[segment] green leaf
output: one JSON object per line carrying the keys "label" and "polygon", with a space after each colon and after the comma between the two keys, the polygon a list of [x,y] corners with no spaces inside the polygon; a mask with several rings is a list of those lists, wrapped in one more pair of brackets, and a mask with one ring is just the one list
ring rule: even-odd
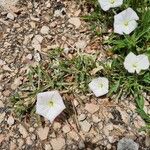
{"label": "green leaf", "polygon": [[110,91],[108,95],[109,96],[113,94],[111,93],[116,93],[118,90],[120,86],[120,79],[114,83],[110,89]]}
{"label": "green leaf", "polygon": [[150,123],[150,115],[148,114],[143,110],[139,108],[137,108],[137,111],[139,115],[140,115],[143,120],[145,120],[146,123]]}
{"label": "green leaf", "polygon": [[144,107],[144,100],[143,96],[139,96],[134,100],[136,100],[137,106],[141,109],[145,108]]}

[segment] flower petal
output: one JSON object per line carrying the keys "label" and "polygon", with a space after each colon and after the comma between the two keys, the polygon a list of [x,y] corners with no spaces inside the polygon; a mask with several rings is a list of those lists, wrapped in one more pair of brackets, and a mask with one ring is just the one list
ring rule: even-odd
{"label": "flower petal", "polygon": [[111,7],[118,7],[122,5],[123,4],[123,0],[115,0],[114,5],[113,3]]}
{"label": "flower petal", "polygon": [[137,62],[137,59],[135,54],[131,52],[126,56],[124,63],[124,66],[126,70],[128,70],[129,73],[134,73],[136,71],[134,67],[133,68],[133,64]]}
{"label": "flower petal", "polygon": [[114,32],[122,35],[124,34],[123,29],[122,31],[123,27],[120,25],[114,25]]}
{"label": "flower petal", "polygon": [[50,120],[51,124],[53,122],[56,117],[60,114],[61,114],[62,111],[66,108],[64,104],[63,103],[63,107],[62,105],[57,105],[57,106],[50,109],[48,111],[46,115],[47,119]]}
{"label": "flower petal", "polygon": [[139,67],[143,70],[145,70],[149,68],[150,64],[148,57],[149,56],[147,56],[143,54],[137,56],[138,62]]}
{"label": "flower petal", "polygon": [[[53,120],[66,108],[63,102],[62,98],[59,93],[58,91],[50,91],[48,92],[38,93],[37,96],[36,109],[36,113],[48,119],[49,120],[51,121],[49,122],[53,122]],[[53,102],[53,105],[52,106],[48,104],[50,103],[48,102]]]}
{"label": "flower petal", "polygon": [[135,11],[131,8],[130,7],[126,9],[126,14],[128,14],[127,18],[128,16],[130,20],[139,20],[139,18]]}
{"label": "flower petal", "polygon": [[109,4],[108,0],[98,0],[99,3],[101,7],[104,11],[106,11],[110,9],[110,2]]}
{"label": "flower petal", "polygon": [[134,10],[130,8],[127,8],[127,9],[114,16],[114,32],[117,33],[121,34],[126,33],[124,34],[129,34],[137,27],[138,23],[135,21],[139,19],[139,18]]}
{"label": "flower petal", "polygon": [[[92,80],[89,84],[89,88],[91,89],[96,96],[97,97],[104,95],[108,93],[109,86],[109,82],[107,78],[103,77],[98,77],[100,78],[96,78]],[[102,87],[99,86],[102,84]]]}
{"label": "flower petal", "polygon": [[114,1],[112,4],[110,0],[98,0],[98,1],[100,4],[101,8],[105,11],[109,10],[111,8],[118,7],[122,5],[123,4],[123,0],[114,0]]}
{"label": "flower petal", "polygon": [[123,32],[126,34],[130,34],[131,32],[135,30],[138,24],[135,20],[131,20],[133,21],[130,21],[127,27],[124,26],[123,28]]}

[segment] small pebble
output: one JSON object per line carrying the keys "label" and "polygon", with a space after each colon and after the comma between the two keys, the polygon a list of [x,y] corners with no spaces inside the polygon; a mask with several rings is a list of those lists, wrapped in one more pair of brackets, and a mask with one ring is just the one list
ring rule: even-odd
{"label": "small pebble", "polygon": [[14,20],[15,18],[15,17],[12,13],[8,13],[7,16],[8,19]]}
{"label": "small pebble", "polygon": [[7,120],[7,124],[10,126],[12,126],[14,123],[14,118],[11,116],[9,116]]}
{"label": "small pebble", "polygon": [[118,142],[117,149],[118,150],[138,150],[139,149],[139,145],[132,140],[132,139],[123,138]]}

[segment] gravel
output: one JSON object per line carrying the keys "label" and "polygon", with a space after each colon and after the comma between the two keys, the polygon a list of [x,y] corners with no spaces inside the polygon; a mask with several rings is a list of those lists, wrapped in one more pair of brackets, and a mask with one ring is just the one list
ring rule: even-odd
{"label": "gravel", "polygon": [[[129,142],[132,149],[133,148],[142,150],[149,147],[149,137],[143,132],[139,132],[140,126],[145,126],[145,122],[138,116],[135,110],[135,105],[133,101],[126,100],[120,101],[118,104],[115,100],[111,101],[106,98],[96,98],[90,95],[79,94],[78,97],[68,98],[74,105],[74,114],[60,119],[51,124],[45,119],[38,116],[27,114],[21,119],[14,114],[11,108],[15,109],[10,102],[11,96],[15,93],[20,91],[20,86],[24,85],[27,79],[26,76],[30,66],[36,66],[42,62],[46,62],[49,52],[54,48],[60,48],[64,49],[66,58],[73,58],[80,50],[87,54],[96,54],[100,53],[99,59],[105,59],[107,55],[101,44],[102,38],[93,36],[93,32],[91,32],[89,23],[84,21],[81,17],[88,14],[93,10],[83,1],[79,2],[71,0],[58,1],[54,0],[45,0],[37,1],[33,3],[25,1],[21,1],[17,4],[17,0],[6,0],[8,1],[1,0],[0,4],[4,8],[0,10],[0,68],[0,127],[0,147],[2,150],[17,149],[36,149],[38,150],[43,149],[48,150],[52,149],[56,150],[75,149],[93,149],[97,150],[110,149],[116,150],[118,142],[118,150],[125,148],[121,145],[129,146]],[[130,137],[131,139],[120,140],[120,137]],[[148,98],[146,108],[149,109],[149,103]],[[97,67],[92,73],[97,71]],[[38,123],[40,119],[42,123]],[[136,142],[132,141],[136,139]]]}

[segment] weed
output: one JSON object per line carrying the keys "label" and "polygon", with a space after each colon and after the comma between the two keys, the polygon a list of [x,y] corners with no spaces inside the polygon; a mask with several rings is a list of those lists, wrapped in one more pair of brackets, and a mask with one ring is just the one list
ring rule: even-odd
{"label": "weed", "polygon": [[[95,8],[93,12],[89,15],[84,17],[85,20],[90,22],[91,23],[91,27],[94,32],[95,36],[104,35],[108,35],[109,38],[105,41],[102,44],[111,46],[111,50],[113,54],[114,53],[118,54],[118,58],[113,60],[112,61],[111,68],[107,69],[104,65],[105,70],[104,75],[108,77],[110,82],[110,91],[108,95],[109,96],[116,94],[118,99],[125,95],[127,97],[132,95],[136,103],[137,107],[137,111],[142,118],[148,123],[147,127],[149,127],[150,121],[150,115],[145,112],[144,109],[144,99],[143,92],[147,92],[147,94],[149,93],[150,89],[150,70],[144,71],[139,75],[129,74],[124,68],[123,64],[124,58],[128,53],[132,51],[136,54],[147,53],[148,56],[150,56],[150,19],[149,21],[150,15],[150,1],[148,0],[142,0],[144,1],[136,0],[126,0],[122,6],[118,8],[112,9],[108,11],[107,10],[107,15],[104,11],[103,12],[96,1],[94,9]],[[113,33],[108,33],[108,30],[112,28],[113,16],[118,13],[127,8],[129,7],[133,8],[136,12],[137,12],[140,19],[138,23],[138,26],[134,32],[130,35],[123,35],[121,36],[117,34]],[[102,32],[99,34],[95,32],[97,28],[102,28]],[[93,4],[93,0],[89,1],[91,0],[87,1]],[[105,33],[103,29],[103,28],[103,24],[105,27]]]}
{"label": "weed", "polygon": [[61,49],[53,49],[49,55],[48,60],[42,63],[35,67],[30,67],[30,70],[28,74],[28,81],[21,87],[20,92],[21,93],[16,93],[12,98],[12,102],[14,106],[16,112],[21,115],[32,110],[33,109],[25,109],[28,108],[32,108],[34,107],[37,93],[56,89],[62,92],[73,93],[87,93],[88,91],[88,84],[91,80],[91,74],[90,74],[93,69],[96,68],[96,56],[92,56],[85,54],[81,54],[77,55],[71,59],[64,57]]}

